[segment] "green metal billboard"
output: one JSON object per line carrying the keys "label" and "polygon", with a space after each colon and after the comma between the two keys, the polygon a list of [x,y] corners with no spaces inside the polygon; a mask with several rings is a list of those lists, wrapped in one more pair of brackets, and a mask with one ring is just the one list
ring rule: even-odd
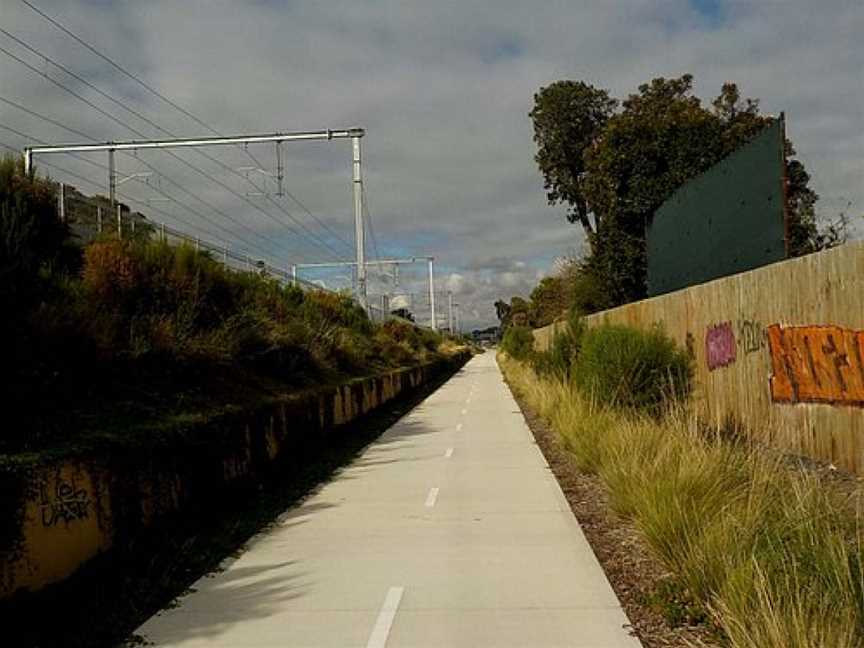
{"label": "green metal billboard", "polygon": [[785,258],[784,157],[784,127],[782,117],[775,120],[752,140],[676,191],[656,212],[647,230],[647,286],[650,297],[729,275],[753,269]]}

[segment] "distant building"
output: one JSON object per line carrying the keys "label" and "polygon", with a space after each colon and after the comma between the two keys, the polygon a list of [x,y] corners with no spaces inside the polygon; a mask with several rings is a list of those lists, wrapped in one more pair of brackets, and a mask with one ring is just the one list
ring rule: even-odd
{"label": "distant building", "polygon": [[472,340],[476,342],[487,342],[494,343],[499,340],[500,330],[498,326],[494,326],[486,329],[478,330],[473,330],[471,334]]}

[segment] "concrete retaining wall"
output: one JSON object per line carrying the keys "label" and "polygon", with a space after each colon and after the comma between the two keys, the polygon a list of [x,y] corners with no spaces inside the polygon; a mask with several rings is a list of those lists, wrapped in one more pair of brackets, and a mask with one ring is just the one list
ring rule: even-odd
{"label": "concrete retaining wall", "polygon": [[227,488],[264,477],[286,465],[279,459],[306,453],[327,443],[340,427],[447,372],[452,372],[467,360],[467,354],[451,361],[441,361],[321,390],[276,399],[253,410],[223,415],[176,431],[166,430],[134,447],[122,446],[94,457],[63,460],[55,465],[36,467],[18,474],[17,481],[6,478],[0,487],[8,486],[0,499],[6,535],[0,556],[0,599],[21,590],[35,591],[64,579],[94,556],[131,537],[164,515],[216,496]]}

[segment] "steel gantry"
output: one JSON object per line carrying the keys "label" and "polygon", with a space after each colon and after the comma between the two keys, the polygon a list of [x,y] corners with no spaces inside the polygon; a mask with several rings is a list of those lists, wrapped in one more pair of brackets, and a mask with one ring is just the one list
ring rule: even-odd
{"label": "steel gantry", "polygon": [[118,184],[114,156],[116,151],[133,151],[149,149],[168,149],[231,145],[243,145],[273,142],[277,145],[277,152],[281,168],[281,152],[278,148],[282,142],[297,141],[347,139],[352,140],[352,172],[357,278],[357,298],[363,308],[368,311],[366,276],[365,235],[363,216],[363,194],[361,168],[361,151],[360,140],[366,134],[364,129],[355,127],[346,129],[290,132],[280,132],[265,134],[148,140],[111,141],[99,144],[67,144],[26,147],[24,151],[25,172],[30,173],[35,155],[105,151],[108,155],[108,191],[112,207],[116,202],[116,188]]}

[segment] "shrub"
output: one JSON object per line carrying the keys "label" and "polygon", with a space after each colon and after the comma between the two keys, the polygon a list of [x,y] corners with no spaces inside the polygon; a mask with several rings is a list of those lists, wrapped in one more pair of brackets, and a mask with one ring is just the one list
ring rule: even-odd
{"label": "shrub", "polygon": [[573,368],[573,377],[577,386],[586,393],[590,393],[603,402],[613,403],[624,408],[639,408],[656,409],[667,400],[685,397],[689,392],[692,369],[690,359],[685,351],[676,347],[674,341],[657,328],[647,331],[616,325],[601,325],[586,332],[583,337],[578,359]]}
{"label": "shrub", "polygon": [[422,346],[426,350],[431,352],[435,351],[443,340],[442,335],[437,332],[430,329],[421,329],[419,335],[420,342]]}
{"label": "shrub", "polygon": [[305,294],[302,306],[303,313],[309,323],[315,325],[331,325],[349,328],[358,332],[369,334],[373,333],[373,327],[371,322],[363,309],[347,295],[316,290]]}
{"label": "shrub", "polygon": [[84,255],[83,284],[93,297],[104,303],[118,302],[139,284],[140,278],[137,265],[131,254],[130,244],[116,239],[103,239],[93,243],[86,248]]}
{"label": "shrub", "polygon": [[55,188],[52,182],[24,174],[23,161],[8,156],[0,160],[0,307],[9,314],[3,320],[16,315],[15,305],[28,305],[37,301],[44,283],[40,277],[40,272],[45,269],[62,269],[69,264],[68,228],[60,221],[57,213]]}
{"label": "shrub", "polygon": [[383,334],[397,342],[405,342],[412,348],[417,348],[420,344],[420,339],[417,327],[405,321],[392,319],[384,322],[380,327]]}
{"label": "shrub", "polygon": [[586,327],[576,310],[571,310],[563,330],[556,332],[548,351],[534,354],[532,364],[535,371],[542,375],[550,375],[565,379],[569,377],[572,366],[578,357]]}
{"label": "shrub", "polygon": [[512,325],[506,330],[501,343],[501,348],[511,357],[518,360],[526,360],[530,358],[533,353],[534,342],[534,338],[532,330],[526,326],[516,325]]}

